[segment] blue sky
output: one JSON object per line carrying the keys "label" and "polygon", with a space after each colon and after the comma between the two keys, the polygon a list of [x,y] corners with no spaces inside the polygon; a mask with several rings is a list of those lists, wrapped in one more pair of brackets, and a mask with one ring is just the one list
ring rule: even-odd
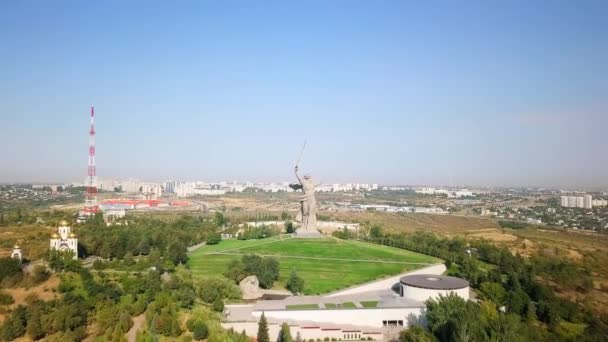
{"label": "blue sky", "polygon": [[99,177],[133,177],[152,180],[290,180],[293,163],[305,138],[308,142],[301,166],[318,181],[419,184],[524,185],[563,186],[608,186],[608,2],[604,1],[302,1],[139,2],[135,1],[2,1],[0,9],[0,182],[81,180],[86,175],[88,107],[94,103],[97,115],[97,160]]}

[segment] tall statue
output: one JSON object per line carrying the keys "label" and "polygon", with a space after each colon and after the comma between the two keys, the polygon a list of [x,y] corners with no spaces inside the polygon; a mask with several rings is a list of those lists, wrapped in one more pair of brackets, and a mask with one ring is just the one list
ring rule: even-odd
{"label": "tall statue", "polygon": [[317,216],[316,218],[317,208],[316,199],[314,194],[315,188],[313,181],[310,175],[304,175],[302,178],[298,173],[299,169],[297,165],[294,168],[294,172],[298,180],[299,184],[290,184],[290,187],[295,190],[301,189],[303,193],[300,199],[300,210],[295,220],[301,223],[301,229],[306,232],[316,232],[317,224]]}

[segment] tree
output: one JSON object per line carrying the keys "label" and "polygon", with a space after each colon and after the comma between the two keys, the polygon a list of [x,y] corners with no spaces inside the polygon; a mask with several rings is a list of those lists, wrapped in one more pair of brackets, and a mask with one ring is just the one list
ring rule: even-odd
{"label": "tree", "polygon": [[382,229],[379,225],[376,225],[372,226],[369,233],[371,238],[378,238],[382,237]]}
{"label": "tree", "polygon": [[192,331],[193,338],[196,340],[202,340],[207,338],[209,334],[209,331],[207,326],[204,322],[200,321],[197,320],[194,325]]}
{"label": "tree", "polygon": [[278,261],[274,258],[270,257],[266,257],[261,260],[259,267],[259,270],[257,274],[258,279],[261,287],[266,289],[270,289],[273,285],[274,281],[278,280],[279,276],[279,265]]}
{"label": "tree", "polygon": [[279,335],[278,342],[293,342],[293,338],[292,338],[289,326],[287,323],[283,323],[280,330]]}
{"label": "tree", "polygon": [[216,226],[220,227],[224,226],[227,222],[227,221],[225,218],[223,213],[218,211],[219,212],[215,212],[214,216],[213,221]]}
{"label": "tree", "polygon": [[426,315],[428,326],[431,332],[441,341],[455,340],[460,341],[474,341],[475,337],[481,334],[482,327],[479,320],[480,314],[479,306],[472,302],[466,302],[464,299],[453,293],[449,293],[447,296],[439,295],[439,299],[430,299],[426,301],[427,309],[427,315]]}
{"label": "tree", "polygon": [[14,303],[14,299],[13,298],[10,294],[2,292],[0,292],[0,305],[10,305]]}
{"label": "tree", "polygon": [[490,300],[497,304],[497,305],[501,305],[505,304],[505,299],[506,301],[507,294],[505,290],[501,284],[492,282],[483,282],[480,287],[480,291],[483,299]]}
{"label": "tree", "polygon": [[412,325],[406,330],[402,330],[399,335],[399,342],[432,342],[436,341],[435,337],[428,331],[419,325]]}
{"label": "tree", "polygon": [[15,276],[19,276],[22,274],[22,270],[20,264],[18,260],[7,257],[3,258],[0,258],[0,282],[5,279]]}
{"label": "tree", "polygon": [[268,324],[263,311],[262,314],[258,324],[257,341],[258,342],[270,342],[270,339],[268,329]]}
{"label": "tree", "polygon": [[100,256],[105,259],[108,259],[112,257],[112,248],[109,241],[104,241],[102,246],[99,252]]}
{"label": "tree", "polygon": [[43,314],[40,305],[31,305],[28,310],[28,317],[26,331],[29,336],[34,340],[38,340],[44,337],[46,333],[43,327],[42,322]]}
{"label": "tree", "polygon": [[142,255],[148,255],[150,252],[150,241],[148,237],[143,237],[141,241],[139,242],[138,247],[139,253]]}
{"label": "tree", "polygon": [[226,278],[231,279],[237,284],[241,281],[247,276],[244,264],[240,260],[236,259],[232,259],[228,264],[224,273],[223,274]]}
{"label": "tree", "polygon": [[519,316],[514,314],[500,314],[498,319],[491,321],[490,322],[488,329],[490,340],[495,341],[525,341],[526,339],[523,333],[522,327]]}
{"label": "tree", "polygon": [[221,243],[221,236],[219,233],[213,232],[208,235],[206,240],[206,244],[210,245],[214,245],[219,243],[220,241]]}
{"label": "tree", "polygon": [[187,249],[184,244],[178,241],[174,242],[169,246],[168,255],[169,260],[175,265],[181,264],[185,264],[187,261]]}
{"label": "tree", "polygon": [[0,340],[5,341],[11,341],[16,339],[24,335],[26,331],[26,326],[27,322],[26,317],[26,308],[20,305],[15,309],[2,325],[0,329]]}
{"label": "tree", "polygon": [[159,250],[155,248],[152,248],[150,252],[148,257],[148,261],[153,265],[158,267],[160,265],[161,261],[161,256]]}
{"label": "tree", "polygon": [[213,302],[213,310],[217,312],[222,312],[224,308],[224,304],[222,298],[218,296]]}
{"label": "tree", "polygon": [[135,261],[131,252],[127,252],[124,257],[123,261],[125,266],[131,266],[135,265]]}
{"label": "tree", "polygon": [[304,280],[298,276],[295,269],[291,272],[290,276],[287,281],[286,284],[287,289],[293,293],[293,294],[297,294],[302,292],[304,287]]}
{"label": "tree", "polygon": [[293,222],[289,221],[285,221],[285,229],[287,234],[291,234],[295,233],[295,228]]}

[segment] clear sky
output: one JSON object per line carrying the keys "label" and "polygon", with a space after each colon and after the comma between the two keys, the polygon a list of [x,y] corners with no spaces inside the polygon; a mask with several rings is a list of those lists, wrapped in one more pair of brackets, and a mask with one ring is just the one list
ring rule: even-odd
{"label": "clear sky", "polygon": [[305,138],[309,141],[300,166],[318,181],[406,184],[535,185],[548,186],[608,186],[608,1],[334,1],[0,1],[0,182],[83,180],[86,175],[89,105],[95,104],[97,117],[97,167],[99,178],[130,177],[151,180],[291,180],[294,161]]}

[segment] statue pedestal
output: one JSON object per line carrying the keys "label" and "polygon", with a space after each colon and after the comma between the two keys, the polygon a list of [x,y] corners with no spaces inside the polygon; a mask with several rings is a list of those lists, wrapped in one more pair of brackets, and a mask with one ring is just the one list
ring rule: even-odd
{"label": "statue pedestal", "polygon": [[316,230],[304,230],[300,228],[298,228],[295,233],[295,237],[298,238],[322,238],[325,236]]}

